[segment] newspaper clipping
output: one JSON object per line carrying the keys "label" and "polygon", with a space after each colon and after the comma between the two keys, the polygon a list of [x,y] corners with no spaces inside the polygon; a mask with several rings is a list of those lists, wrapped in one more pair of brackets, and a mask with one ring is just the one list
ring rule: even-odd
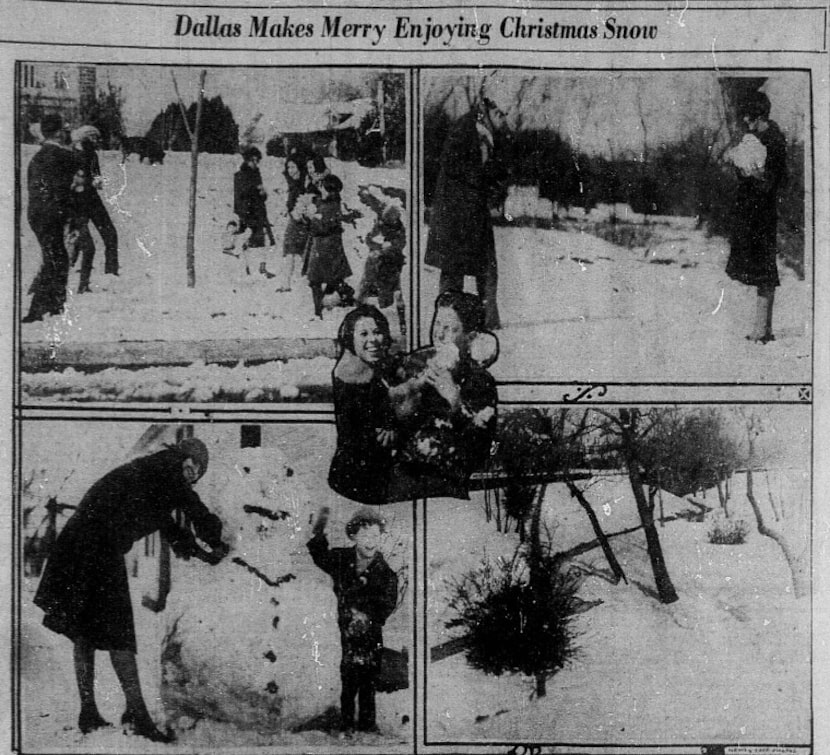
{"label": "newspaper clipping", "polygon": [[830,751],[823,681],[830,628],[821,574],[828,546],[828,472],[821,463],[830,373],[828,4],[823,0],[636,2],[346,2],[115,0],[0,0],[0,86],[10,107],[0,118],[2,203],[0,480],[7,504],[0,513],[1,751],[23,755],[217,752],[808,755]]}

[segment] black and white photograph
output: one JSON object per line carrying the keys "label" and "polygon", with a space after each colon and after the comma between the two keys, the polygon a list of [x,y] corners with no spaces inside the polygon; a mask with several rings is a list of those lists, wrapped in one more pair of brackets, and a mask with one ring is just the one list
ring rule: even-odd
{"label": "black and white photograph", "polygon": [[19,240],[22,395],[28,401],[259,402],[317,400],[329,394],[336,332],[343,315],[360,302],[373,303],[388,314],[395,340],[407,339],[409,228],[405,74],[393,70],[325,67],[295,69],[64,64],[25,62],[18,65]]}
{"label": "black and white photograph", "polygon": [[0,0],[0,87],[11,106],[0,113],[0,266],[0,494],[0,636],[0,755],[822,755],[829,746],[830,614],[824,580],[830,548],[826,455],[830,304],[830,0],[627,2],[612,0],[377,3],[361,0],[184,5],[177,0]]}
{"label": "black and white photograph", "polygon": [[498,380],[654,382],[791,382],[808,380],[812,367],[812,232],[811,228],[809,74],[802,71],[562,71],[502,69],[479,70],[426,71],[423,77],[423,212],[421,296],[423,318],[437,292],[465,286],[485,299],[488,329],[498,329],[502,354],[494,373]]}
{"label": "black and white photograph", "polygon": [[19,638],[21,743],[26,752],[147,752],[170,746],[195,751],[217,748],[268,748],[411,752],[413,712],[412,672],[413,528],[411,504],[368,507],[346,501],[329,491],[320,469],[331,450],[334,432],[331,424],[253,423],[176,424],[131,422],[32,420],[23,425],[20,490],[22,547]]}
{"label": "black and white photograph", "polygon": [[501,412],[498,449],[490,482],[468,502],[442,501],[426,510],[426,740],[429,744],[568,743],[581,747],[746,744],[775,741],[781,747],[809,745],[811,734],[811,448],[808,406],[725,405],[584,408],[524,407]]}
{"label": "black and white photograph", "polygon": [[360,305],[345,316],[338,335],[339,358],[331,376],[338,443],[327,478],[332,489],[352,500],[376,505],[431,496],[467,499],[471,475],[482,470],[490,459],[496,428],[498,397],[496,383],[488,369],[498,358],[498,338],[485,327],[485,306],[476,294],[448,289],[435,302],[429,345],[405,354],[390,354],[390,327],[382,312],[370,305]]}

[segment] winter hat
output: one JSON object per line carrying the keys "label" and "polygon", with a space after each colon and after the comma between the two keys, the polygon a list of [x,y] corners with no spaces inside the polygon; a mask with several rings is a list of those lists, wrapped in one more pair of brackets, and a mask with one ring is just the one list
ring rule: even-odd
{"label": "winter hat", "polygon": [[46,114],[41,118],[40,125],[41,133],[47,138],[60,132],[64,126],[62,117],[58,114]]}
{"label": "winter hat", "polygon": [[99,129],[91,125],[83,125],[73,130],[70,135],[71,137],[71,141],[75,144],[79,144],[83,141],[100,138],[100,133]]}
{"label": "winter hat", "polygon": [[361,528],[369,526],[376,525],[380,528],[381,532],[385,532],[386,521],[384,517],[374,509],[367,507],[361,507],[348,522],[345,529],[346,534],[349,538],[353,538]]}
{"label": "winter hat", "polygon": [[256,147],[248,147],[243,150],[242,154],[243,160],[248,160],[252,158],[262,159],[262,154],[260,150]]}
{"label": "winter hat", "polygon": [[196,438],[184,438],[177,444],[177,448],[183,453],[185,457],[193,460],[199,467],[203,474],[207,470],[209,458],[208,450],[204,442]]}

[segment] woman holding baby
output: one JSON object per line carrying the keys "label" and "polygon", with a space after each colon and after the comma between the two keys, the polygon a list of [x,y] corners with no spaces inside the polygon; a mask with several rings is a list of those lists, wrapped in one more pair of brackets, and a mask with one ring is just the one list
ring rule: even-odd
{"label": "woman holding baby", "polygon": [[[329,477],[330,487],[347,497],[366,503],[382,503],[429,496],[466,497],[469,475],[487,459],[495,430],[497,399],[495,382],[486,368],[496,360],[499,348],[495,336],[484,331],[484,309],[478,296],[457,291],[446,291],[438,297],[432,328],[432,344],[403,357],[389,356],[388,322],[374,307],[360,307],[348,315],[341,330],[341,356],[333,373],[338,442]],[[377,329],[377,346],[364,347],[361,333]]]}

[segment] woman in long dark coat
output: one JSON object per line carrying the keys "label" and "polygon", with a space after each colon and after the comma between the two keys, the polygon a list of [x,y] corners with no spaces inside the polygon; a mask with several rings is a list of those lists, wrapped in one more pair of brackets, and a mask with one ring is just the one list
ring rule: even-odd
{"label": "woman in long dark coat", "polygon": [[766,147],[766,159],[762,169],[748,172],[738,171],[738,186],[734,203],[730,239],[730,256],[725,270],[729,277],[740,282],[757,288],[756,316],[753,331],[747,338],[753,341],[763,343],[775,340],[772,325],[775,288],[780,285],[777,267],[777,193],[786,178],[786,140],[776,123],[769,119],[770,101],[763,92],[754,92],[742,106],[743,120],[748,130]]}
{"label": "woman in long dark coat", "polygon": [[495,244],[489,203],[503,181],[503,171],[495,151],[494,134],[504,114],[486,98],[480,105],[466,114],[453,125],[445,141],[440,158],[440,168],[431,208],[425,263],[441,269],[439,292],[463,289],[464,275],[475,276],[478,294],[485,306],[487,330],[500,328],[497,298],[498,277]]}
{"label": "woman in long dark coat", "polygon": [[[132,726],[135,733],[158,742],[172,741],[172,736],[157,729],[148,712],[141,692],[136,661],[136,641],[125,555],[138,540],[159,530],[179,557],[195,556],[210,563],[218,563],[228,550],[221,540],[221,521],[205,507],[192,487],[207,469],[208,454],[203,442],[193,438],[181,441],[177,446],[134,460],[108,473],[91,487],[59,535],[48,560],[34,601],[44,612],[44,626],[71,639],[74,645],[74,661],[81,706],[78,727],[84,733],[110,725],[99,714],[94,695],[94,650],[107,650],[127,700],[121,723]],[[185,514],[199,538],[211,547],[211,553],[200,548],[192,531],[178,526],[172,516],[177,510]]]}

